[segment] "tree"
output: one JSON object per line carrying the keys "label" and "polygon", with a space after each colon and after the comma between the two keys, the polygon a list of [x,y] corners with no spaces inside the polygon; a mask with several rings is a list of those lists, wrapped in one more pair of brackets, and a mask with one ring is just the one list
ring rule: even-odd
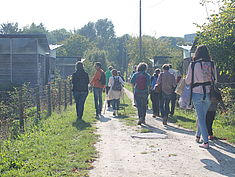
{"label": "tree", "polygon": [[233,0],[224,0],[224,5],[220,8],[220,13],[211,15],[211,16],[208,23],[201,26],[198,25],[199,29],[200,27],[200,32],[198,32],[198,45],[202,44],[207,45],[210,51],[212,57],[216,62],[217,66],[220,70],[220,74],[227,74],[231,76],[231,77],[234,76],[235,72],[235,54],[234,56],[235,50],[235,15],[234,17],[235,11],[235,1]]}
{"label": "tree", "polygon": [[18,27],[18,23],[8,23],[10,22],[1,24],[0,29],[0,33],[3,34],[13,34],[21,32],[20,31],[20,29]]}
{"label": "tree", "polygon": [[45,26],[41,23],[38,25],[37,25],[34,23],[33,23],[29,26],[27,26],[23,27],[23,28],[22,32],[28,34],[38,34],[36,33],[47,34],[48,32],[48,31]]}
{"label": "tree", "polygon": [[91,22],[89,22],[89,23],[80,29],[78,30],[78,34],[79,34],[86,37],[87,38],[91,41],[95,41],[97,36],[96,34],[95,23]]}
{"label": "tree", "polygon": [[54,44],[60,43],[65,40],[69,38],[69,37],[73,34],[69,32],[65,29],[64,28],[60,29],[54,30],[48,33],[47,35],[49,43]]}
{"label": "tree", "polygon": [[[95,47],[91,49],[86,51],[84,55],[86,59],[87,60],[93,64],[96,62],[100,62],[102,65],[102,69],[106,70],[107,68],[107,52],[103,50],[98,49],[98,48]],[[89,69],[94,71],[93,67],[91,68]]]}
{"label": "tree", "polygon": [[75,34],[63,42],[63,46],[59,48],[57,53],[59,57],[60,56],[79,56],[83,57],[86,50],[88,50],[94,46],[88,39],[83,36],[76,34]]}
{"label": "tree", "polygon": [[97,33],[97,37],[103,39],[107,40],[111,39],[115,37],[114,26],[112,22],[107,19],[99,19],[95,24],[95,28]]}

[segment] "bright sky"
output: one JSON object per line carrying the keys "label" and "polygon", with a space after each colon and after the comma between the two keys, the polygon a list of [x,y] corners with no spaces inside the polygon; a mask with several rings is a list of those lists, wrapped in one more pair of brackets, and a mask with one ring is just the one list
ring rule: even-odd
{"label": "bright sky", "polygon": [[[116,35],[120,36],[124,34],[128,34],[137,36],[139,33],[139,0],[59,0],[1,0],[0,20],[0,24],[8,22],[18,22],[20,28],[33,22],[37,24],[42,22],[49,31],[56,29],[64,28],[68,30],[79,29],[89,22],[95,22],[99,19],[108,18],[114,24]],[[206,20],[207,15],[205,7],[199,4],[200,0],[142,0],[142,34],[158,37],[163,36],[169,36],[182,37],[186,34],[194,33],[198,30],[193,23],[202,24],[207,21]]]}

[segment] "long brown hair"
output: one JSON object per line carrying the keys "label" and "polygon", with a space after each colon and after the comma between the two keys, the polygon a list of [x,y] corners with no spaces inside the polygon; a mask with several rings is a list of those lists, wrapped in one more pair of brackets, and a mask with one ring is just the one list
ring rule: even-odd
{"label": "long brown hair", "polygon": [[204,45],[199,45],[201,46],[198,46],[195,52],[195,56],[193,57],[193,61],[195,61],[201,59],[204,61],[211,61],[211,58],[209,54],[208,48]]}

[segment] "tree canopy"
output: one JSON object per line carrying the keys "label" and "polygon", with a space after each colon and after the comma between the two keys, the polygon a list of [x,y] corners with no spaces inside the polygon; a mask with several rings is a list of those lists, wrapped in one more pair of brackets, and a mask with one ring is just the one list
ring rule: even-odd
{"label": "tree canopy", "polygon": [[208,23],[201,26],[199,26],[200,30],[197,35],[198,35],[198,44],[203,44],[207,45],[210,51],[212,57],[216,62],[218,67],[221,72],[220,74],[224,73],[234,77],[235,69],[235,15],[235,1],[233,0],[224,0],[224,5],[220,8],[220,12],[218,14],[214,14],[209,18],[209,22]]}

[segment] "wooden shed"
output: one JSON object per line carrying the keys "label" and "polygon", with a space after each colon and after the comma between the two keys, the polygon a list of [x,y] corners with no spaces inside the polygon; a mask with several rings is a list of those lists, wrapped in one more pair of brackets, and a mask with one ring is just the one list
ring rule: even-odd
{"label": "wooden shed", "polygon": [[17,85],[29,82],[32,86],[39,85],[43,85],[48,82],[49,74],[49,67],[50,69],[49,62],[50,64],[49,57],[49,53],[50,51],[47,39],[45,34],[9,34],[5,35],[1,34],[0,37],[0,84],[17,84]]}
{"label": "wooden shed", "polygon": [[66,78],[71,75],[75,72],[75,66],[76,62],[85,60],[80,57],[72,56],[57,56],[56,59],[56,69],[58,73],[59,71],[59,73],[62,78]]}

